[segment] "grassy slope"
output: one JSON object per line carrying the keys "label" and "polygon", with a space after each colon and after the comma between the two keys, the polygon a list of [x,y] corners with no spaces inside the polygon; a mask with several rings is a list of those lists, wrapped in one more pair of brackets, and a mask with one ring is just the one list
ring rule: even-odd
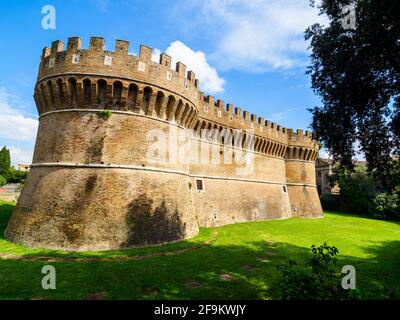
{"label": "grassy slope", "polygon": [[[298,218],[286,220],[246,223],[227,226],[217,229],[217,236],[210,246],[174,255],[154,257],[138,260],[123,261],[117,257],[148,254],[192,247],[213,239],[213,229],[202,229],[199,236],[191,240],[159,247],[90,253],[71,253],[27,248],[7,242],[3,235],[4,229],[13,208],[11,204],[0,203],[0,253],[30,256],[42,255],[51,256],[117,258],[111,261],[81,261],[65,262],[19,261],[0,259],[0,299],[56,298],[81,299],[98,292],[106,292],[106,299],[196,299],[200,298],[221,299],[270,299],[275,297],[274,285],[280,278],[275,266],[290,259],[300,261],[308,258],[310,245],[327,242],[340,250],[339,265],[350,264],[354,265],[357,271],[357,287],[364,298],[387,298],[395,290],[400,290],[400,223],[381,221],[337,213],[327,213],[324,219],[302,219]],[[45,291],[41,288],[41,267],[47,264],[55,265],[57,272],[57,290]],[[233,281],[224,281],[219,278],[221,273],[233,276]],[[193,288],[187,284],[193,281],[201,284],[201,288]]]}

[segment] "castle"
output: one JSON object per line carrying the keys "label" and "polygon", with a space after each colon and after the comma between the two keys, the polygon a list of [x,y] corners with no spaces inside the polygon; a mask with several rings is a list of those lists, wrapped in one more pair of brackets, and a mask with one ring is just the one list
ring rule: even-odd
{"label": "castle", "polygon": [[179,61],[172,69],[170,56],[161,53],[159,63],[152,62],[153,49],[142,45],[138,56],[128,54],[128,41],[116,40],[115,51],[105,51],[104,38],[91,37],[89,49],[82,49],[81,38],[69,38],[66,50],[62,41],[54,41],[51,48],[43,49],[34,96],[39,115],[39,126],[32,165],[19,201],[6,230],[6,236],[9,240],[30,246],[69,250],[99,250],[166,243],[196,236],[200,227],[216,227],[233,223],[295,217],[322,217],[322,210],[316,187],[315,168],[319,147],[309,131],[287,129],[234,106],[204,95],[199,89],[199,82],[192,71],[186,71],[186,66]]}

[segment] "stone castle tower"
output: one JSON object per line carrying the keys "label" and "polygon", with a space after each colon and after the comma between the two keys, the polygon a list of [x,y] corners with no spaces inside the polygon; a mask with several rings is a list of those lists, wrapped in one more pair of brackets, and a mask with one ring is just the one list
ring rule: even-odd
{"label": "stone castle tower", "polygon": [[115,52],[105,51],[103,38],[92,37],[89,49],[81,49],[81,38],[69,38],[66,50],[62,41],[53,42],[52,48],[44,48],[34,94],[40,120],[32,167],[17,205],[6,231],[6,238],[29,246],[70,250],[99,250],[164,243],[196,236],[200,227],[210,227],[239,222],[286,218],[294,216],[322,217],[322,210],[316,188],[315,161],[318,155],[318,144],[307,131],[286,129],[233,106],[211,96],[206,97],[199,89],[199,82],[192,71],[186,71],[186,66],[179,61],[172,70],[171,57],[162,53],[158,64],[152,61],[152,48],[141,45],[139,57],[128,54],[128,41],[116,40]]}

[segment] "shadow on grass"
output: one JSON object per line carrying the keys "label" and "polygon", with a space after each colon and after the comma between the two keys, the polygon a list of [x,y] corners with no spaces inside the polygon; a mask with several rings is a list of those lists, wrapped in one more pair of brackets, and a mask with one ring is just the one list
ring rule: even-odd
{"label": "shadow on grass", "polygon": [[[84,299],[88,296],[101,292],[106,293],[105,299],[279,299],[281,295],[278,289],[280,274],[276,267],[290,259],[302,264],[310,257],[310,249],[285,243],[270,244],[262,241],[250,242],[245,245],[215,245],[173,256],[163,256],[140,260],[128,261],[121,260],[82,262],[56,262],[0,260],[0,299],[29,299],[34,298],[57,299]],[[362,299],[380,299],[399,298],[400,272],[400,241],[390,241],[372,249],[370,253],[374,255],[371,260],[339,255],[339,270],[344,265],[353,265],[357,272],[357,288]],[[40,285],[42,276],[41,267],[47,264],[54,265],[60,278],[56,291],[43,291]]]}

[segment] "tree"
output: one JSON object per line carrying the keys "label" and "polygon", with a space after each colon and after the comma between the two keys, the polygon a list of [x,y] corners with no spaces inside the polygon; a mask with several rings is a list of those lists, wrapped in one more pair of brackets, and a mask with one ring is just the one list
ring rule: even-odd
{"label": "tree", "polygon": [[7,182],[7,181],[1,174],[0,176],[0,187],[4,186]]}
{"label": "tree", "polygon": [[[339,161],[344,168],[353,169],[353,161],[355,154],[355,145],[359,144],[361,150],[365,155],[369,171],[373,173],[384,187],[391,190],[400,182],[400,171],[395,155],[399,155],[400,123],[400,2],[391,0],[322,0],[319,6],[320,12],[329,18],[329,26],[313,25],[306,30],[305,38],[311,40],[311,63],[307,72],[311,76],[312,88],[321,98],[323,106],[310,109],[313,115],[312,126],[316,136],[332,154],[335,161]],[[354,4],[355,14],[355,28],[345,28],[344,21],[349,13],[343,7]],[[311,6],[316,5],[311,0]]]}
{"label": "tree", "polygon": [[0,175],[1,175],[6,178],[10,169],[11,163],[10,157],[10,153],[8,149],[4,146],[0,151]]}

